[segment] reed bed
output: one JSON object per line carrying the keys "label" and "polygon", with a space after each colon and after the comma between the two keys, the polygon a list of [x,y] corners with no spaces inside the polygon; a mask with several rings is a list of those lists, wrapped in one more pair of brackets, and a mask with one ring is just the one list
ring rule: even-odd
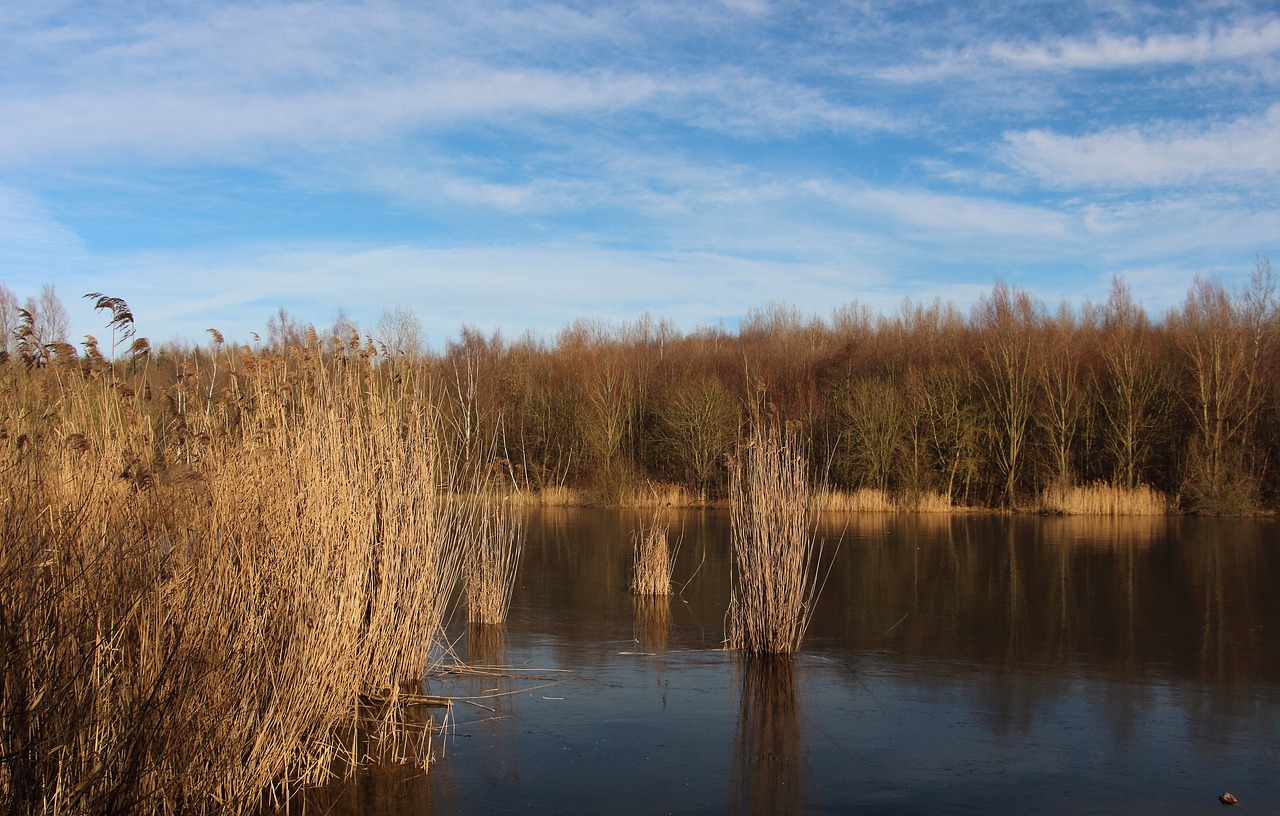
{"label": "reed bed", "polygon": [[619,505],[625,507],[645,508],[658,507],[689,507],[703,503],[692,493],[682,485],[664,482],[647,481],[624,492]]}
{"label": "reed bed", "polygon": [[531,495],[533,504],[552,507],[571,507],[583,504],[583,498],[579,491],[563,485],[548,485]]}
{"label": "reed bed", "polygon": [[855,491],[823,490],[815,495],[815,502],[823,511],[834,512],[894,512],[901,508],[886,491],[869,488],[863,488]]}
{"label": "reed bed", "polygon": [[426,766],[434,730],[402,704],[403,682],[422,676],[424,656],[437,639],[481,512],[474,499],[444,501],[441,488],[454,478],[440,453],[439,415],[407,383],[386,378],[357,345],[323,353],[314,337],[312,347],[282,356],[221,349],[221,373],[230,379],[214,398],[210,371],[192,366],[173,388],[155,394],[145,379],[147,362],[137,359],[132,376],[96,357],[81,361],[60,352],[42,369],[0,362],[0,673],[4,677],[0,719],[0,806],[9,813],[247,811],[380,760]]}
{"label": "reed bed", "polygon": [[656,511],[648,527],[643,526],[633,534],[633,571],[630,589],[636,595],[658,596],[670,594],[675,561],[679,548],[669,544],[669,524],[660,511]]}
{"label": "reed bed", "polygon": [[1066,515],[1120,516],[1130,515],[1139,516],[1165,515],[1171,511],[1173,504],[1167,496],[1144,484],[1133,488],[1103,483],[1065,487],[1057,486],[1046,489],[1041,497],[1040,506],[1043,512]]}
{"label": "reed bed", "polygon": [[820,550],[812,527],[813,493],[807,480],[808,461],[795,431],[782,428],[775,419],[759,416],[730,464],[731,537],[733,550],[730,605],[726,617],[726,641],[729,648],[755,654],[789,654],[798,650],[810,620],[820,586],[818,576]]}
{"label": "reed bed", "polygon": [[895,496],[886,491],[869,488],[862,488],[854,491],[846,491],[827,489],[817,491],[815,501],[823,512],[858,513],[891,512],[939,513],[961,512],[944,493],[926,492],[909,496]]}
{"label": "reed bed", "polygon": [[522,520],[514,508],[489,495],[484,497],[486,504],[475,540],[467,550],[464,564],[466,605],[469,623],[494,625],[504,623],[508,612],[520,556],[523,533]]}

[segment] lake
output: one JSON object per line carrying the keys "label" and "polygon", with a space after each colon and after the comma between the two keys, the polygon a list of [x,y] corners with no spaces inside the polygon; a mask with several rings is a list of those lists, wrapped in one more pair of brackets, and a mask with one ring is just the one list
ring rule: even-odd
{"label": "lake", "polygon": [[793,660],[746,660],[721,648],[731,577],[727,511],[671,512],[672,538],[681,540],[675,576],[681,594],[654,602],[630,596],[631,536],[650,513],[603,509],[543,509],[527,516],[525,547],[508,623],[500,629],[451,628],[459,658],[498,668],[491,676],[448,676],[430,681],[429,692],[470,699],[452,707],[452,729],[428,775],[390,771],[367,774],[333,794],[339,812],[391,814],[534,813],[982,813],[1205,813],[1219,810],[1218,795],[1230,790],[1250,812],[1280,812],[1280,549],[1275,521],[896,515],[827,516],[821,523],[827,578],[802,649]]}

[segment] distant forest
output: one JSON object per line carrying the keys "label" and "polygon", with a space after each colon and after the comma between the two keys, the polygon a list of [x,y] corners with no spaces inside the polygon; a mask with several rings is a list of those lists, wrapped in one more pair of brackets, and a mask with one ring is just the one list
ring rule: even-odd
{"label": "distant forest", "polygon": [[[965,506],[1031,509],[1047,489],[1075,485],[1148,486],[1172,498],[1183,511],[1213,514],[1253,513],[1275,508],[1280,488],[1280,315],[1270,260],[1258,260],[1249,286],[1232,292],[1213,279],[1196,280],[1181,306],[1153,319],[1118,279],[1105,303],[1050,308],[1031,293],[999,283],[966,314],[951,304],[906,302],[895,315],[878,315],[854,303],[820,319],[777,304],[750,313],[735,332],[716,327],[680,333],[670,322],[646,316],[620,325],[582,318],[549,339],[528,335],[513,339],[468,328],[437,353],[424,349],[421,326],[411,311],[397,308],[367,332],[342,318],[324,330],[301,323],[282,309],[250,344],[225,343],[215,330],[206,347],[158,346],[130,336],[112,338],[108,357],[160,403],[176,388],[216,406],[255,357],[318,350],[332,366],[360,354],[394,387],[418,389],[444,415],[459,459],[497,463],[488,478],[522,492],[570,488],[590,502],[619,503],[644,485],[677,485],[697,501],[723,497],[727,463],[753,404],[775,413],[806,440],[815,477],[842,491],[878,490],[906,506],[922,495]],[[34,367],[77,361],[85,372],[104,356],[95,340],[74,348],[65,342],[65,314],[50,288],[20,309],[12,292],[0,286],[6,364]],[[185,403],[157,413],[157,433],[161,435]]]}

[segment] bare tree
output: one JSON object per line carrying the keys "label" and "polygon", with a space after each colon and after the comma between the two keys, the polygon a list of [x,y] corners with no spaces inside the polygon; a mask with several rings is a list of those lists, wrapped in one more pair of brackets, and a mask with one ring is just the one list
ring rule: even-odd
{"label": "bare tree", "polygon": [[284,306],[280,306],[275,314],[270,317],[267,324],[267,346],[277,352],[283,352],[290,347],[299,347],[305,344],[306,336],[306,329],[304,325],[290,314]]}
{"label": "bare tree", "polygon": [[56,293],[55,285],[50,283],[43,286],[38,301],[39,318],[42,322],[41,335],[45,343],[66,343],[71,321],[64,305]]}
{"label": "bare tree", "polygon": [[14,292],[4,284],[0,284],[0,334],[0,352],[11,354],[14,349],[14,332],[19,323],[18,311],[19,307],[17,298]]}
{"label": "bare tree", "polygon": [[837,397],[841,447],[847,452],[846,465],[848,478],[855,484],[884,491],[889,489],[892,474],[901,452],[901,425],[904,409],[898,388],[890,379],[878,377],[863,377],[850,382]]}
{"label": "bare tree", "polygon": [[1079,329],[1069,307],[1063,304],[1055,321],[1047,326],[1043,351],[1037,366],[1040,388],[1043,398],[1036,417],[1047,447],[1054,481],[1063,486],[1070,485],[1074,480],[1074,453],[1076,440],[1087,408],[1088,384],[1083,372],[1082,353],[1079,343]]}
{"label": "bare tree", "polygon": [[1007,284],[999,282],[989,297],[983,298],[975,308],[974,318],[981,335],[981,349],[986,371],[981,383],[990,421],[989,429],[994,463],[1004,482],[1004,503],[1010,507],[1016,503],[1017,487],[1030,441],[1032,422],[1039,384],[1033,357],[1033,340],[1041,309],[1028,293],[1011,289]]}
{"label": "bare tree", "polygon": [[422,355],[425,343],[422,324],[412,309],[400,305],[388,310],[384,310],[376,325],[375,331],[378,339],[385,346],[387,354],[393,358],[413,362]]}
{"label": "bare tree", "polygon": [[672,387],[660,410],[659,429],[659,448],[683,469],[704,499],[723,471],[726,457],[736,440],[741,418],[740,402],[715,375],[693,376]]}
{"label": "bare tree", "polygon": [[1274,340],[1275,286],[1269,263],[1259,262],[1249,291],[1234,300],[1219,282],[1197,278],[1182,310],[1173,318],[1190,381],[1188,402],[1195,431],[1186,490],[1198,508],[1214,512],[1244,509],[1254,501],[1256,474],[1250,464],[1253,429],[1263,401],[1263,362]]}
{"label": "bare tree", "polygon": [[1167,387],[1166,376],[1157,356],[1152,328],[1146,315],[1119,277],[1113,279],[1111,293],[1103,310],[1099,349],[1106,378],[1099,386],[1101,407],[1106,430],[1105,445],[1115,464],[1115,478],[1126,487],[1134,488],[1143,480],[1143,471],[1160,427],[1166,420],[1162,395]]}

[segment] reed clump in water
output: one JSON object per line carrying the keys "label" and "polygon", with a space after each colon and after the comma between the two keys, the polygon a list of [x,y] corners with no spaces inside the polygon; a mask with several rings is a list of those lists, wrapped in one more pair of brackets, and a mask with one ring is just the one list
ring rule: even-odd
{"label": "reed clump in water", "polygon": [[[411,384],[387,377],[358,344],[324,350],[314,335],[309,346],[282,354],[220,348],[214,372],[190,362],[173,388],[152,392],[145,356],[111,366],[97,353],[78,359],[70,348],[56,350],[42,366],[0,362],[0,722],[0,806],[9,813],[243,811],[378,760],[426,764],[433,730],[398,704],[403,681],[421,676],[424,656],[439,632],[477,512],[441,497],[450,464],[441,456],[439,415]],[[225,379],[215,399],[209,380],[219,370]]]}
{"label": "reed clump in water", "polygon": [[807,479],[807,459],[795,431],[780,426],[776,418],[757,411],[750,431],[729,466],[732,549],[732,593],[726,620],[727,647],[755,654],[791,654],[799,648],[813,611],[819,587],[818,575],[819,547],[813,534],[811,489]]}
{"label": "reed clump in water", "polygon": [[654,515],[650,524],[633,533],[633,575],[630,589],[634,594],[644,596],[658,596],[671,594],[671,582],[678,546],[672,547],[669,542],[669,524],[659,510]]}
{"label": "reed clump in water", "polygon": [[480,498],[484,503],[481,513],[479,528],[466,553],[464,563],[466,604],[469,622],[473,624],[496,625],[504,622],[508,613],[520,555],[523,532],[521,519],[515,510],[489,494]]}

